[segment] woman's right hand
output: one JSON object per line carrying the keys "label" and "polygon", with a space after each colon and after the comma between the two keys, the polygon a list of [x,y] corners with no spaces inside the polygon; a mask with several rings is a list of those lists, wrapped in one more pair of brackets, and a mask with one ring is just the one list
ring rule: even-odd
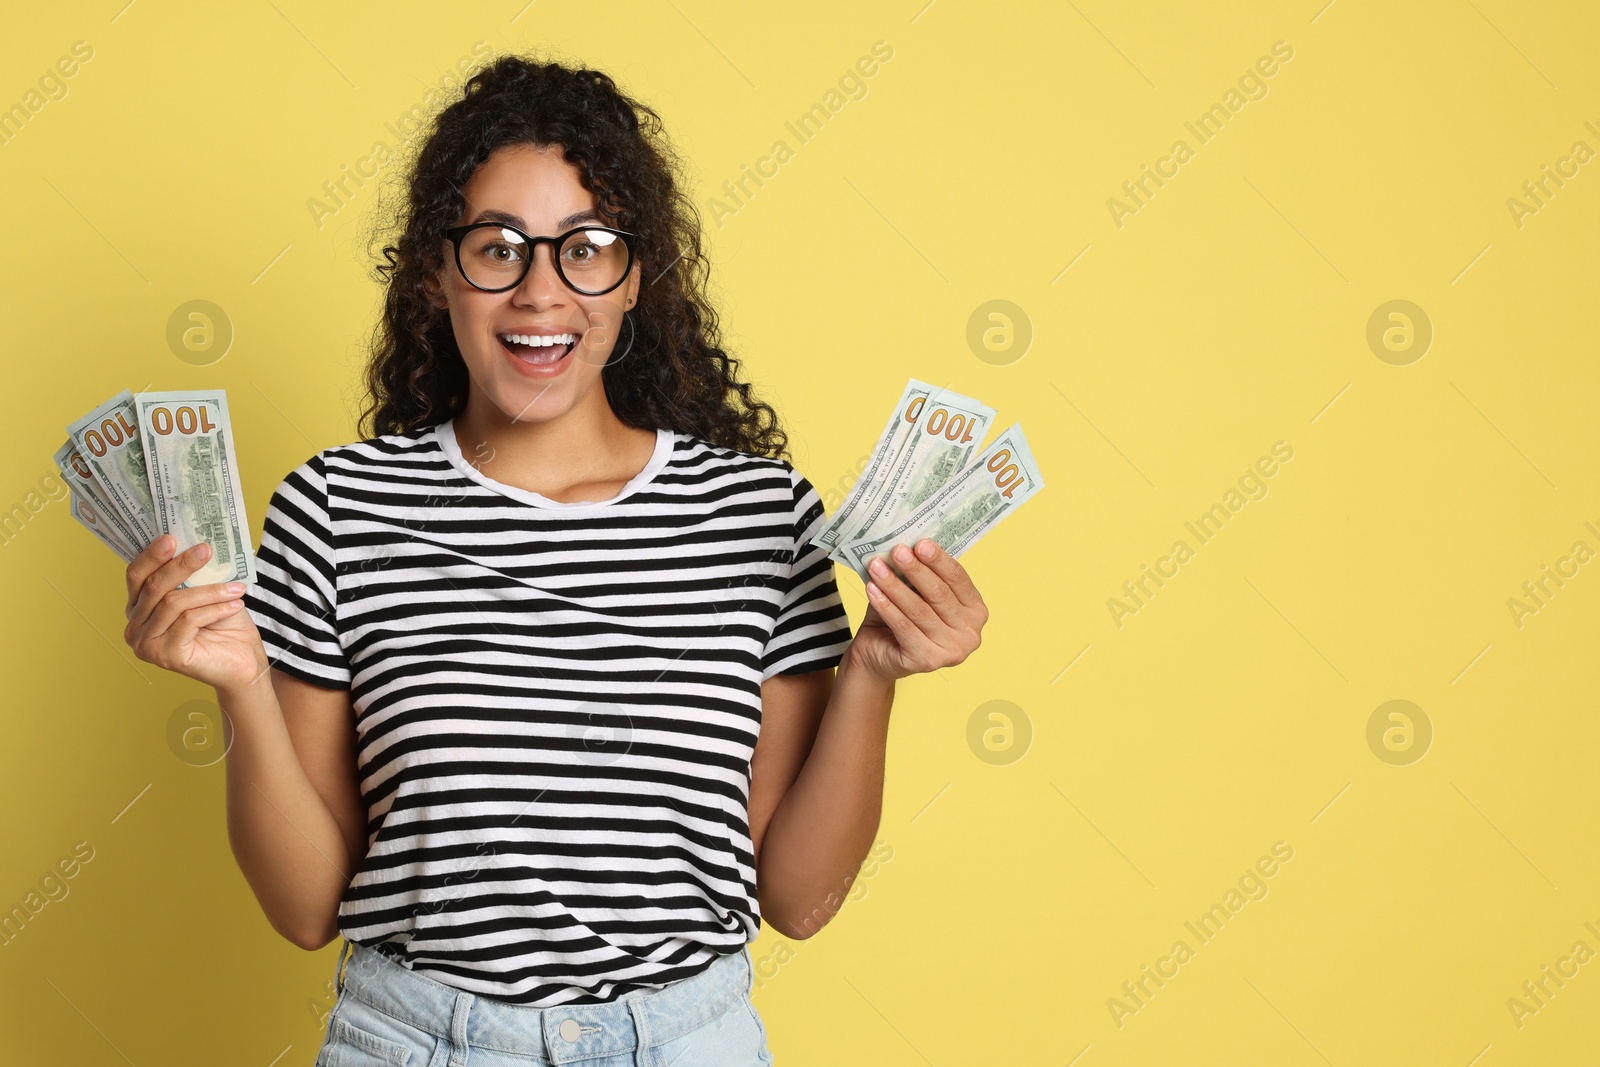
{"label": "woman's right hand", "polygon": [[169,534],[157,538],[129,563],[126,573],[128,595],[124,638],[139,659],[219,688],[243,688],[266,676],[269,664],[259,632],[241,600],[248,585],[240,582],[210,584],[183,589],[177,587],[210,559],[211,547],[202,543],[174,557],[175,539]]}

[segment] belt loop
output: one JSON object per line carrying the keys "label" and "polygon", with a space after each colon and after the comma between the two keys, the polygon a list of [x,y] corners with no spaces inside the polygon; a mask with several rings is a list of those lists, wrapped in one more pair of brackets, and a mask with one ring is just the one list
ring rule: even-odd
{"label": "belt loop", "polygon": [[344,971],[346,959],[353,953],[353,943],[346,939],[341,938],[341,947],[335,968],[336,995],[342,996],[344,989]]}
{"label": "belt loop", "polygon": [[475,998],[472,994],[459,990],[455,995],[451,1027],[449,1067],[464,1067],[468,1060],[469,1048],[467,1024],[471,1007]]}
{"label": "belt loop", "polygon": [[645,1004],[645,998],[632,998],[628,1002],[636,1033],[636,1044],[635,1067],[653,1067],[659,1060],[652,1045],[652,1038],[647,1018],[648,1009]]}

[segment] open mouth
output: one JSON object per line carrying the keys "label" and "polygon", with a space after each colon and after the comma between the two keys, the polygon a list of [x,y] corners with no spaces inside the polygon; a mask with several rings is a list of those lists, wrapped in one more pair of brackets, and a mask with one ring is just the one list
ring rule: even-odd
{"label": "open mouth", "polygon": [[514,358],[532,366],[549,367],[558,363],[571,353],[579,340],[576,334],[564,334],[551,337],[535,337],[524,335],[501,335],[498,339],[503,348]]}

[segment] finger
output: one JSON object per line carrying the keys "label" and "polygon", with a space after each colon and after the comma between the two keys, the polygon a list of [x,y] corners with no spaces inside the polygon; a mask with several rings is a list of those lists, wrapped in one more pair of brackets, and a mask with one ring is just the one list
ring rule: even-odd
{"label": "finger", "polygon": [[[927,636],[890,598],[886,590],[875,580],[867,582],[867,594],[871,605],[876,608],[881,618],[895,636],[903,659],[908,662],[930,663],[932,643]],[[898,579],[893,579],[894,584],[898,584]]]}
{"label": "finger", "polygon": [[236,613],[242,609],[243,601],[236,599],[188,609],[179,615],[165,635],[162,642],[170,654],[191,644],[195,639],[200,629]]}
{"label": "finger", "polygon": [[210,559],[210,546],[203,543],[173,557],[145,579],[129,615],[130,626],[137,631],[164,595],[177,587]]}
{"label": "finger", "polygon": [[896,577],[888,567],[886,560],[873,560],[868,571],[888,600],[921,631],[930,637],[948,628],[943,620],[926,602],[918,590]]}
{"label": "finger", "polygon": [[140,629],[135,632],[148,641],[158,640],[184,611],[240,597],[246,589],[245,583],[234,582],[206,585],[188,589],[176,589],[162,597]]}
{"label": "finger", "polygon": [[167,561],[175,547],[175,539],[169,535],[162,535],[147,546],[130,561],[126,569],[127,599],[125,614],[130,617],[145,580]]}
{"label": "finger", "polygon": [[924,562],[907,545],[896,545],[891,552],[891,558],[902,574],[946,625],[956,627],[967,609],[955,596],[950,586],[940,574]]}
{"label": "finger", "polygon": [[196,559],[197,555],[209,551],[208,546],[198,545],[173,556],[145,578],[137,592],[133,603],[128,612],[128,633],[135,634],[141,633],[153,612],[165,595],[176,588],[196,569],[205,561]]}
{"label": "finger", "polygon": [[958,602],[970,608],[983,606],[983,601],[967,571],[960,563],[936,542],[929,538],[923,538],[914,546],[917,558],[945,581]]}

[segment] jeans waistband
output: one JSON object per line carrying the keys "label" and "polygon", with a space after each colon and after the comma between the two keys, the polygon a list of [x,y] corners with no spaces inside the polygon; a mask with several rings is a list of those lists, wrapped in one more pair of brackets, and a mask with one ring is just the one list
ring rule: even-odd
{"label": "jeans waistband", "polygon": [[382,953],[357,943],[346,942],[350,962],[339,969],[341,995],[351,997],[410,1025],[450,1041],[455,1048],[482,1048],[542,1057],[553,1064],[623,1053],[675,1040],[714,1019],[751,994],[754,973],[747,945],[716,959],[699,973],[660,989],[631,991],[606,1004],[580,1004],[537,1008],[472,994],[408,969]]}

